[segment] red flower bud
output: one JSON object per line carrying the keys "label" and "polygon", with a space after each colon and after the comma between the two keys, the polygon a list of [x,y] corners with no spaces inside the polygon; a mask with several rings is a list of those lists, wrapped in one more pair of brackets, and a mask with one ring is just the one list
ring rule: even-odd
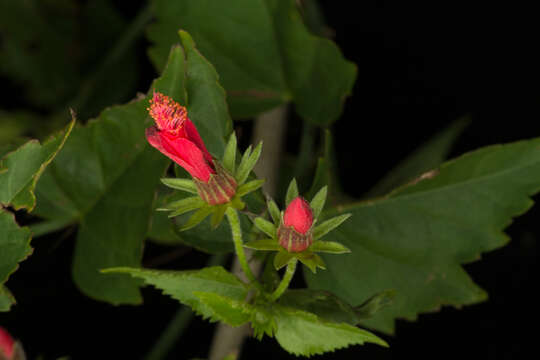
{"label": "red flower bud", "polygon": [[149,112],[151,117],[155,120],[156,125],[146,129],[146,136],[149,143],[165,155],[187,170],[193,177],[201,181],[208,182],[211,175],[216,173],[212,156],[207,150],[195,126],[188,118],[186,108],[177,103],[169,97],[154,91],[153,98],[150,102]]}
{"label": "red flower bud", "polygon": [[0,327],[0,359],[12,359],[13,354],[14,350],[14,346],[15,342],[11,336],[4,328]]}
{"label": "red flower bud", "polygon": [[211,205],[223,204],[230,201],[236,192],[237,183],[229,173],[214,160],[206,148],[195,126],[187,116],[187,110],[169,97],[155,91],[148,110],[150,115],[155,121],[156,125],[146,129],[146,136],[149,143],[154,147],[188,171],[194,180],[201,198]]}
{"label": "red flower bud", "polygon": [[284,213],[283,221],[278,230],[278,239],[281,246],[290,252],[298,252],[306,250],[311,245],[313,241],[311,232],[311,228],[313,224],[313,213],[309,204],[306,200],[299,196],[290,202]]}

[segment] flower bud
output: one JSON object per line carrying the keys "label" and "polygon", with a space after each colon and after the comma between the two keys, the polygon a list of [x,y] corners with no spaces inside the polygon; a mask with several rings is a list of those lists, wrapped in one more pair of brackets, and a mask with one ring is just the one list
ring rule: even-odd
{"label": "flower bud", "polygon": [[292,200],[286,209],[283,218],[277,233],[279,244],[289,252],[300,252],[306,250],[313,242],[311,230],[313,223],[313,212],[306,200],[299,196]]}

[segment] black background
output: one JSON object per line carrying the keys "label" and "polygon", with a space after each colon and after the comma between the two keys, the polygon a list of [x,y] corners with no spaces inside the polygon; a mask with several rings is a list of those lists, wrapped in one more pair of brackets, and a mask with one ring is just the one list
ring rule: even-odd
{"label": "black background", "polygon": [[[408,153],[456,118],[469,113],[473,121],[453,149],[452,156],[486,145],[540,136],[539,98],[537,68],[538,27],[533,10],[513,5],[497,6],[470,2],[328,1],[321,2],[329,26],[335,30],[335,40],[346,57],[358,65],[358,76],[352,97],[347,100],[343,116],[333,127],[337,152],[338,168],[344,189],[353,196],[360,196]],[[41,354],[50,359],[67,354],[76,359],[138,359],[149,349],[178,307],[175,302],[150,289],[144,289],[145,305],[141,307],[116,307],[96,302],[80,294],[70,278],[74,233],[72,229],[33,241],[34,253],[11,278],[7,285],[17,296],[19,304],[9,313],[0,315],[0,323],[22,340],[31,358]],[[520,359],[533,352],[538,311],[535,296],[540,210],[536,206],[506,229],[513,240],[506,247],[484,255],[482,261],[464,266],[477,283],[489,293],[490,301],[458,310],[444,307],[439,313],[420,315],[417,322],[398,321],[395,337],[383,336],[390,344],[390,350],[371,345],[354,347],[313,358],[318,359],[395,359],[411,356],[421,359],[444,358],[463,358]],[[206,356],[214,325],[195,318],[169,359],[183,359]],[[249,338],[245,343],[243,359],[295,359],[283,351],[274,340],[265,339],[262,343]],[[167,267],[201,267],[207,256],[190,251],[187,255],[168,263]],[[138,91],[145,91],[155,74],[145,57],[146,43],[142,39],[139,45],[145,68]],[[147,264],[163,253],[164,248],[148,244],[144,259]],[[287,140],[293,149],[300,124],[293,119]],[[139,5],[116,2],[128,18],[134,16]],[[297,276],[294,285],[301,286],[303,281]]]}

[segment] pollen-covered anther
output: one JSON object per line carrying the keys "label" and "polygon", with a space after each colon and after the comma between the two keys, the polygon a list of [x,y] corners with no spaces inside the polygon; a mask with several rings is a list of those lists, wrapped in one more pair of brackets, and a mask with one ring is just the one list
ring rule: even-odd
{"label": "pollen-covered anther", "polygon": [[147,109],[150,115],[155,121],[157,128],[161,131],[165,131],[176,135],[181,129],[184,122],[187,118],[187,111],[185,107],[180,105],[169,97],[158,92],[154,92],[152,100],[150,100],[150,107]]}

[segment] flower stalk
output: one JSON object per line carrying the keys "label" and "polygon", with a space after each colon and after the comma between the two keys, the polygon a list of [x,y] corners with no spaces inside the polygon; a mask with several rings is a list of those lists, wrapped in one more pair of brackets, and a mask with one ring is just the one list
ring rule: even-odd
{"label": "flower stalk", "polygon": [[287,265],[285,273],[281,281],[275,291],[271,294],[269,299],[272,301],[275,301],[287,290],[296,270],[297,262],[297,258],[292,258]]}

